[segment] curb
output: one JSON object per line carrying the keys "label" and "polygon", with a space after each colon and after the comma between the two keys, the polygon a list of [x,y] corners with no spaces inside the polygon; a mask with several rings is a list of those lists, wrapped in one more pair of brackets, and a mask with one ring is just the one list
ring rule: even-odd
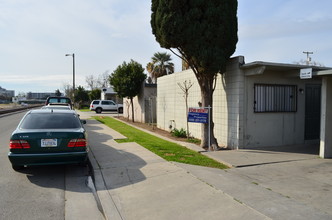
{"label": "curb", "polygon": [[93,188],[92,190],[96,200],[99,209],[103,215],[106,220],[123,220],[121,214],[116,206],[112,197],[107,189],[101,169],[91,149],[91,147],[88,155],[89,159],[89,166],[91,170],[93,183]]}
{"label": "curb", "polygon": [[99,210],[104,217],[105,219],[105,216],[103,208],[99,198],[97,192],[95,185],[95,176],[94,169],[91,162],[90,155],[90,150],[88,153],[88,159],[87,163],[89,171],[88,172],[88,179],[86,180],[86,184],[90,189],[91,190],[96,201],[98,210]]}

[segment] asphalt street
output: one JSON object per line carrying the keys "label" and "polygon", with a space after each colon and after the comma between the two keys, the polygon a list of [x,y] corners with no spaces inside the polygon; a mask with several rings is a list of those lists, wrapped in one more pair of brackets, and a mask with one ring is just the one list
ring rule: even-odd
{"label": "asphalt street", "polygon": [[9,150],[9,140],[11,133],[16,127],[23,116],[25,112],[0,117],[0,177],[0,192],[1,196],[0,203],[0,220],[7,220],[22,219],[26,220],[47,219],[57,220],[96,219],[104,219],[98,208],[97,204],[91,189],[87,184],[89,180],[89,173],[87,167],[72,165],[29,167],[18,172],[14,171],[12,168],[7,155]]}

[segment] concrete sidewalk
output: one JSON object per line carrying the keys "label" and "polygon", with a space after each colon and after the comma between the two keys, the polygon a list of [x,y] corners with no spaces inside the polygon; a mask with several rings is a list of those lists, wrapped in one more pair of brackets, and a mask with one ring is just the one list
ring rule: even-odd
{"label": "concrete sidewalk", "polygon": [[[331,219],[331,178],[325,174],[331,174],[331,161],[320,159],[311,155],[297,155],[258,151],[227,151],[209,152],[203,153],[215,159],[241,168],[235,168],[224,170],[168,162],[135,143],[127,143],[119,144],[113,140],[125,137],[95,120],[89,120],[86,126],[89,133],[89,139],[92,144],[90,158],[95,176],[95,183],[99,200],[105,215],[106,219]],[[202,150],[193,145],[187,147],[198,150]],[[288,180],[292,176],[296,177],[292,181]]]}
{"label": "concrete sidewalk", "polygon": [[89,139],[93,146],[91,146],[93,158],[91,158],[94,169],[97,191],[107,219],[216,219],[220,219],[222,215],[226,219],[267,219],[267,217],[236,200],[230,196],[200,180],[182,168],[174,164],[168,162],[135,143],[130,143],[118,144],[112,139],[122,137],[104,125],[92,120],[86,125],[89,132]]}

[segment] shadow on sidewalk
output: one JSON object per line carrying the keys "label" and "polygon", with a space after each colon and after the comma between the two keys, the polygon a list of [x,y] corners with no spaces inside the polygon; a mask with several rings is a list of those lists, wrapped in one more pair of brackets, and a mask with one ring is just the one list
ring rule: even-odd
{"label": "shadow on sidewalk", "polygon": [[118,133],[102,124],[94,120],[88,120],[86,127],[88,134],[90,146],[90,150],[96,162],[96,165],[92,162],[94,170],[98,169],[101,171],[105,185],[109,189],[118,188],[140,182],[146,179],[145,175],[139,170],[147,164],[142,158],[132,153],[138,150],[136,147],[137,143],[122,143],[120,144],[114,141],[119,135]]}

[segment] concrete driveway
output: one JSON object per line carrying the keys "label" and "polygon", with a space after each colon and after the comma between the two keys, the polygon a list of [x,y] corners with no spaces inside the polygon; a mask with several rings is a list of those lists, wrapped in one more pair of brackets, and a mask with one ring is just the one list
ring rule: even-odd
{"label": "concrete driveway", "polygon": [[223,161],[230,166],[239,168],[240,167],[244,167],[261,165],[268,164],[288,162],[295,161],[305,160],[318,158],[319,146],[315,145],[292,145],[290,146],[268,147],[255,148],[251,149],[230,150],[226,150],[214,152],[206,152],[205,154],[210,157],[212,157],[219,161]]}
{"label": "concrete driveway", "polygon": [[[276,148],[271,147],[256,149],[230,150],[203,153],[208,156],[233,166],[233,168],[227,170],[227,175],[234,175],[248,181],[255,185],[260,186],[272,192],[278,193],[284,197],[326,213],[332,216],[332,159],[322,159],[318,157],[318,147],[314,145],[298,145],[296,146],[288,146]],[[250,203],[250,198],[242,198],[241,193],[243,190],[243,186],[236,183],[231,187],[221,186],[223,183],[216,182],[212,184],[218,185],[226,191],[240,199],[243,199]],[[197,173],[194,175],[201,175],[200,178],[206,178],[202,175]],[[256,210],[260,210],[263,207],[256,207]],[[214,178],[209,178],[210,182]],[[194,173],[196,171],[190,170]]]}

